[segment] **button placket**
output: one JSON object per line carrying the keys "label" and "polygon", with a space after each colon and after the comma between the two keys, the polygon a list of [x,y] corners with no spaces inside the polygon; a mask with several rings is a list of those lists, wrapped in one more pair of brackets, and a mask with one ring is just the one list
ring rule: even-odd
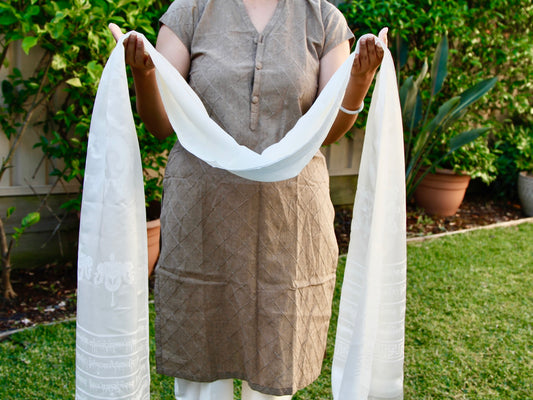
{"label": "button placket", "polygon": [[252,89],[250,105],[250,128],[252,131],[256,129],[258,124],[259,116],[259,106],[260,102],[261,82],[262,74],[263,62],[262,64],[264,49],[264,39],[263,35],[259,35],[256,40],[257,46],[255,60],[255,66],[254,77],[252,85]]}

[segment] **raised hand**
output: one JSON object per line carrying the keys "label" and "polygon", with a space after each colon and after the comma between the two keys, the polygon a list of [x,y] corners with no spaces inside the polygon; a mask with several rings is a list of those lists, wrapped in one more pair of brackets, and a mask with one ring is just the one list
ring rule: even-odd
{"label": "raised hand", "polygon": [[[135,34],[132,34],[126,38],[124,42],[125,52],[125,61],[132,69],[134,73],[145,73],[154,69],[154,65],[150,56],[145,52],[143,40]],[[109,24],[109,28],[115,39],[118,42],[123,35],[118,25],[113,23]]]}
{"label": "raised hand", "polygon": [[[361,38],[359,53],[355,57],[351,73],[353,77],[367,78],[372,77],[381,63],[384,54],[384,50],[381,45],[377,44],[373,35],[368,35]],[[388,43],[387,36],[388,28],[383,28],[379,33],[379,38],[386,46]]]}

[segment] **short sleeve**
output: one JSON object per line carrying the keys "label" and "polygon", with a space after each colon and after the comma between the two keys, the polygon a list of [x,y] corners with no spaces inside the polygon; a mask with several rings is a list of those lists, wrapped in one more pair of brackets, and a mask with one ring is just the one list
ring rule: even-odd
{"label": "short sleeve", "polygon": [[354,40],[354,36],[350,29],[344,16],[339,9],[327,1],[323,0],[322,3],[322,15],[324,30],[324,43],[322,49],[322,53],[321,57],[328,53],[331,50],[346,40],[350,40],[350,48],[353,44]]}
{"label": "short sleeve", "polygon": [[201,14],[199,0],[174,0],[167,10],[160,19],[161,23],[169,27],[177,36],[187,48],[190,53],[195,28],[198,22],[200,14]]}

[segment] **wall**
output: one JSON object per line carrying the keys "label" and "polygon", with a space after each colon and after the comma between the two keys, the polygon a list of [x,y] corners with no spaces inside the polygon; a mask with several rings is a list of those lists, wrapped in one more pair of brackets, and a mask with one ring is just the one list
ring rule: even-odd
{"label": "wall", "polygon": [[[14,267],[30,267],[67,259],[75,259],[77,231],[76,216],[68,216],[58,207],[78,190],[78,185],[59,182],[49,175],[50,162],[44,158],[39,149],[34,148],[34,144],[38,142],[41,132],[38,126],[33,126],[24,133],[11,161],[12,168],[6,171],[0,181],[0,215],[5,216],[8,208],[15,207],[15,213],[4,223],[8,235],[14,232],[13,228],[20,225],[20,221],[27,213],[37,211],[41,212],[41,221],[27,230],[22,236],[12,255],[12,263]],[[37,48],[32,49],[30,55],[26,55],[19,46],[10,46],[8,56],[8,67],[0,68],[0,82],[15,68],[19,68],[23,75],[28,74],[41,57],[41,51]],[[9,152],[11,141],[0,131],[0,159],[5,158]],[[42,108],[34,116],[33,121],[41,120],[46,109]]]}
{"label": "wall", "polygon": [[330,177],[330,195],[334,205],[349,205],[353,204],[356,188],[364,136],[364,130],[353,128],[351,131],[351,138],[344,137],[336,143],[321,149],[326,158]]}

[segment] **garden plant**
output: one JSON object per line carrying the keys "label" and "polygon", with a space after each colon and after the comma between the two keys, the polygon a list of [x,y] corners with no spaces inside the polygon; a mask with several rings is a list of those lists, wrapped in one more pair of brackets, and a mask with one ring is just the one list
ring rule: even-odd
{"label": "garden plant", "polygon": [[[36,146],[41,148],[49,163],[51,175],[57,178],[56,185],[62,182],[77,181],[81,189],[92,106],[104,64],[115,43],[107,27],[110,22],[114,22],[128,29],[138,29],[154,42],[158,17],[168,5],[166,1],[158,0],[131,1],[127,0],[76,0],[70,1],[8,0],[0,3],[0,71],[6,72],[1,82],[0,129],[9,141],[11,147],[1,163],[0,178],[12,164],[12,157],[27,129],[36,125],[43,129]],[[145,184],[147,203],[161,198],[161,170],[165,164],[165,153],[173,144],[172,140],[161,142],[154,138],[138,123],[139,140],[145,176]],[[4,296],[12,298],[15,294],[10,284],[10,255],[14,244],[24,229],[38,221],[38,213],[30,213],[23,221],[10,242],[4,228],[6,218],[12,215],[14,209],[10,207],[7,215],[1,217],[0,223]],[[39,60],[27,74],[9,63],[9,50],[19,45],[26,54],[38,55]],[[67,210],[80,211],[81,190],[76,197],[62,205]]]}
{"label": "garden plant", "polygon": [[[459,122],[457,128],[464,131],[489,124],[492,128],[483,140],[477,140],[454,152],[449,158],[451,163],[474,164],[482,167],[478,172],[484,180],[496,179],[491,185],[493,194],[508,197],[516,197],[516,174],[504,167],[514,164],[516,151],[499,152],[510,137],[509,124],[517,128],[521,127],[529,131],[533,125],[532,103],[533,49],[531,45],[533,38],[533,2],[520,0],[492,0],[488,2],[476,0],[459,0],[440,2],[421,0],[401,0],[389,3],[378,0],[358,1],[342,1],[339,6],[357,36],[376,31],[378,27],[389,26],[392,50],[400,73],[399,82],[404,82],[408,76],[417,74],[424,62],[434,51],[443,35],[448,35],[449,42],[448,78],[437,99],[450,98],[489,76],[498,77],[498,82],[488,94],[471,106],[469,113]],[[423,88],[423,97],[429,98],[429,89]],[[365,118],[359,118],[357,124],[364,124]]]}
{"label": "garden plant", "polygon": [[[460,94],[442,103],[434,115],[430,115],[436,97],[441,90],[447,75],[448,53],[448,38],[444,35],[437,47],[432,61],[429,99],[422,99],[422,85],[428,71],[428,65],[426,60],[418,77],[409,76],[400,88],[400,98],[404,128],[406,172],[406,191],[407,199],[411,198],[416,188],[428,172],[432,171],[437,167],[444,167],[448,157],[463,146],[472,142],[490,129],[486,127],[472,129],[459,133],[453,131],[454,126],[465,114],[470,106],[488,92],[496,84],[497,78],[485,79]],[[476,176],[476,166],[468,166],[463,163],[455,163],[452,169],[456,172]],[[490,184],[490,178],[486,177],[486,182]]]}

